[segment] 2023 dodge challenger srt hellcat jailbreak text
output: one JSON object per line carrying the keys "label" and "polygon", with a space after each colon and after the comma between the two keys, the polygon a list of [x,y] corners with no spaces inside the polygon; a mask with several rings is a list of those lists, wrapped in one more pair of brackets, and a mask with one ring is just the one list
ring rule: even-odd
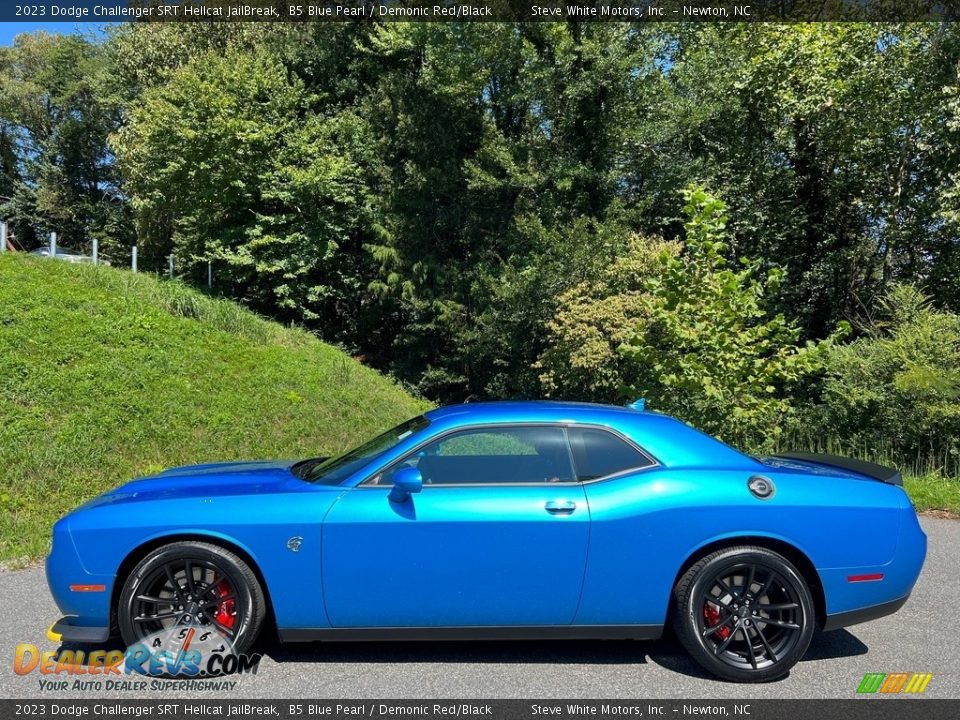
{"label": "2023 dodge challenger srt hellcat jailbreak text", "polygon": [[340,457],[296,462],[246,462],[177,468],[128,483],[89,502],[56,523],[47,568],[49,586],[64,616],[50,631],[65,641],[103,642],[116,629],[127,647],[187,621],[220,631],[240,653],[252,644],[269,613],[283,641],[466,638],[658,638],[669,618],[692,657],[712,673],[735,682],[780,678],[802,657],[816,628],[832,629],[893,613],[906,602],[925,558],[926,540],[896,470],[830,456],[792,455],[754,459],[670,417],[642,409],[642,402],[626,407],[544,402],[503,402],[444,407],[408,421]]}

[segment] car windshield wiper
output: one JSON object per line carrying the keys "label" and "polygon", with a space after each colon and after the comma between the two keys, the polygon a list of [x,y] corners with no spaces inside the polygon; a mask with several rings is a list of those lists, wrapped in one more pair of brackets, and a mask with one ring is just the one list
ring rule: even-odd
{"label": "car windshield wiper", "polygon": [[325,456],[307,459],[294,464],[291,468],[291,472],[298,477],[305,480],[313,468],[330,458]]}

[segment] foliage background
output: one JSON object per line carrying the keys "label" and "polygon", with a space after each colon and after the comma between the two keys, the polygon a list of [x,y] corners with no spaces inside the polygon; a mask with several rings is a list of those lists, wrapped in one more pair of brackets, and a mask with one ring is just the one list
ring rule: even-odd
{"label": "foliage background", "polygon": [[130,245],[139,245],[142,268],[161,270],[172,251],[185,277],[200,283],[212,261],[218,293],[240,300],[263,315],[302,326],[437,403],[482,398],[549,396],[619,402],[637,394],[746,448],[763,450],[796,444],[839,449],[949,476],[957,473],[960,331],[960,28],[955,24],[569,24],[137,24],[117,26],[103,43],[35,33],[0,51],[0,213],[11,221],[17,242],[28,249],[54,229],[64,245],[85,249],[94,237],[114,264],[128,264]]}

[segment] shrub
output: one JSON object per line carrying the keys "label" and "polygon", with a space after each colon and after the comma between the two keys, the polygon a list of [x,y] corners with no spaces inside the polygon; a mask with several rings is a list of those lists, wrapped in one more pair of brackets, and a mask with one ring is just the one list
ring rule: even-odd
{"label": "shrub", "polygon": [[825,423],[831,433],[847,439],[854,446],[884,448],[894,461],[956,473],[960,456],[960,315],[932,307],[927,297],[913,285],[903,284],[894,287],[887,295],[880,315],[867,324],[860,338],[849,344],[833,347],[829,354],[820,423]]}
{"label": "shrub", "polygon": [[579,283],[559,297],[557,312],[547,324],[547,348],[536,365],[544,394],[549,397],[608,402],[622,401],[626,396],[628,388],[636,382],[634,365],[619,352],[619,348],[645,315],[648,304],[646,285],[660,265],[661,256],[674,257],[679,251],[679,244],[634,235],[628,242],[625,252],[600,272],[595,279]]}
{"label": "shrub", "polygon": [[790,399],[793,388],[822,370],[826,348],[833,344],[836,335],[820,343],[797,344],[800,330],[781,315],[770,316],[766,308],[766,296],[777,289],[784,275],[776,267],[762,273],[759,261],[743,259],[738,269],[726,260],[727,217],[725,204],[701,188],[691,187],[684,192],[687,221],[684,253],[677,255],[661,252],[637,310],[638,321],[620,349],[637,378],[633,393],[650,399],[654,408],[664,410],[736,445],[753,448],[772,446],[794,408]]}

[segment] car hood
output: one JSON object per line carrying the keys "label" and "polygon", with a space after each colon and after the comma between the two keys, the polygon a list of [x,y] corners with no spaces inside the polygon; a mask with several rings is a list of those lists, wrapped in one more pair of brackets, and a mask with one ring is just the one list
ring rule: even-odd
{"label": "car hood", "polygon": [[170,468],[154,475],[133,480],[88,502],[85,507],[136,501],[196,497],[258,494],[278,492],[304,484],[289,469],[296,462],[292,460],[214,463]]}

